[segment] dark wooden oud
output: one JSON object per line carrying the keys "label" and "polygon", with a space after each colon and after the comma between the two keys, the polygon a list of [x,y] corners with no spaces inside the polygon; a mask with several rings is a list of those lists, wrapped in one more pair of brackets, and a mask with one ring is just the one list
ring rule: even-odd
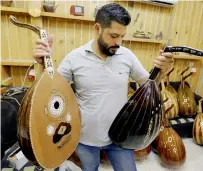
{"label": "dark wooden oud", "polygon": [[193,124],[193,139],[195,143],[199,145],[203,145],[203,111],[202,109],[203,99],[200,99],[199,102],[198,106],[199,108],[197,116],[196,115],[195,120]]}
{"label": "dark wooden oud", "polygon": [[[34,165],[40,168],[44,168],[48,169],[57,167],[67,159],[75,150],[79,141],[80,135],[80,125],[81,125],[79,109],[77,104],[76,99],[71,87],[65,79],[54,69],[52,60],[51,56],[44,56],[44,70],[41,75],[32,85],[25,95],[19,110],[18,117],[18,137],[19,143],[23,153],[30,162]],[[47,42],[47,35],[46,31],[35,26],[21,23],[14,17],[10,15],[10,19],[12,23],[20,27],[31,29],[39,35],[41,39]]]}
{"label": "dark wooden oud", "polygon": [[[127,103],[122,108],[113,122],[109,130],[109,136],[112,141],[117,145],[123,148],[140,150],[146,147],[151,144],[151,143],[156,137],[159,132],[161,124],[163,118],[162,109],[162,103],[161,94],[156,82],[156,79],[159,73],[160,69],[155,67],[151,73],[148,80],[141,86],[137,89],[135,93],[131,96]],[[182,47],[176,46],[172,47],[168,45],[164,50],[164,52],[181,52],[199,56],[203,56],[203,51],[198,50],[186,47]]]}

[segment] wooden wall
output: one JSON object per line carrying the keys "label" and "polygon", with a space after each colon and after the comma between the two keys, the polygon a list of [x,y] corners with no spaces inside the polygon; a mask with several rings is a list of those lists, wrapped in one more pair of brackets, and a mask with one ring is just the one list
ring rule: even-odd
{"label": "wooden wall", "polygon": [[[195,1],[179,1],[178,3],[172,11],[172,18],[171,27],[169,32],[170,42],[171,45],[183,45],[203,50],[203,1],[201,0],[197,0]],[[175,71],[173,72],[176,76],[174,76],[173,80],[177,79],[177,76],[184,68],[186,68],[189,62],[195,62],[194,66],[197,70],[197,71],[194,75],[187,79],[192,86],[194,91],[202,96],[203,96],[203,61],[183,60],[184,61],[177,60],[177,66]]]}
{"label": "wooden wall", "polygon": [[[152,32],[154,36],[162,31],[163,33],[163,39],[170,45],[184,45],[199,49],[203,49],[203,1],[180,1],[172,8],[167,8],[138,2],[126,1],[115,1],[128,9],[132,17],[132,21],[128,28],[127,36],[132,36],[134,32],[139,31]],[[73,49],[78,47],[91,40],[94,36],[92,29],[94,23],[93,21],[73,20],[68,19],[70,6],[73,4],[78,5],[83,5],[85,8],[85,17],[88,18],[94,19],[94,11],[95,7],[111,2],[107,0],[77,1],[57,1],[58,6],[55,12],[55,16],[65,16],[63,17],[52,17],[46,16],[34,18],[26,13],[14,13],[19,21],[30,23],[35,23],[40,25],[47,30],[48,33],[54,35],[53,56],[55,67],[57,67],[65,55]],[[9,20],[10,12],[2,11],[1,16],[1,59],[32,59],[32,48],[35,40],[33,40],[33,35],[32,31],[14,26]],[[152,61],[158,54],[163,45],[158,43],[153,43],[130,41],[123,41],[123,45],[131,49],[140,60],[146,69],[150,71],[152,67]],[[171,81],[180,81],[180,73],[184,68],[188,66],[190,62],[194,62],[197,71],[191,78],[187,78],[194,91],[203,96],[203,80],[202,76],[203,72],[203,64],[201,60],[183,59],[175,59],[175,70],[171,75]],[[14,76],[14,85],[17,86],[21,85],[23,81],[28,67],[22,67],[15,66],[11,67],[2,67],[2,78],[5,78],[9,76]],[[28,4],[35,1],[14,1],[13,7],[26,9],[33,7]],[[39,2],[34,8],[41,9]],[[29,81],[26,79],[25,85],[30,85]],[[38,39],[36,35],[34,39]]]}

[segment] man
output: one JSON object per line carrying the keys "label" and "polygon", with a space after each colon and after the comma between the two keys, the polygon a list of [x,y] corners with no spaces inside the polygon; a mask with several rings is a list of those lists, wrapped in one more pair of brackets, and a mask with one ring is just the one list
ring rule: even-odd
{"label": "man", "polygon": [[[82,125],[82,131],[79,145],[76,150],[82,164],[82,170],[87,171],[97,171],[100,163],[100,150],[103,149],[108,157],[115,171],[136,171],[136,167],[132,150],[122,149],[111,142],[108,136],[108,131],[114,119],[127,100],[128,81],[129,76],[140,84],[143,84],[149,76],[149,74],[143,67],[135,55],[128,49],[121,46],[122,40],[126,33],[127,27],[131,20],[129,13],[120,5],[114,3],[105,5],[98,10],[95,20],[94,30],[95,32],[95,38],[86,44],[74,50],[65,56],[58,68],[58,72],[62,74],[67,81],[72,81],[75,83],[76,91],[75,95],[77,99],[81,114]],[[153,65],[161,69],[159,80],[163,77],[167,70],[171,68],[173,63],[172,54],[161,52],[161,55],[156,58]],[[50,55],[51,51],[49,48],[52,43],[52,39],[48,45],[40,40],[38,40],[36,46],[33,51],[33,55],[38,62],[42,62],[41,56]]]}

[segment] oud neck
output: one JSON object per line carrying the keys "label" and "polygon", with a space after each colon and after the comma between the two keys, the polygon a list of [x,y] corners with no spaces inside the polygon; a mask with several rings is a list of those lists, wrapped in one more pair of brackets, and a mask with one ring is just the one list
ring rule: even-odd
{"label": "oud neck", "polygon": [[[184,46],[166,46],[163,52],[171,52],[169,53],[177,52],[181,52],[197,56],[203,57],[203,51],[201,50],[196,49]],[[155,80],[158,75],[160,71],[160,69],[155,67],[152,71],[149,77],[149,79]]]}
{"label": "oud neck", "polygon": [[[54,67],[53,63],[52,58],[51,56],[44,56],[44,69],[48,71],[48,73],[52,78],[54,74]],[[40,29],[40,37],[42,41],[43,39],[43,41],[48,43],[48,38],[47,34],[45,30]]]}

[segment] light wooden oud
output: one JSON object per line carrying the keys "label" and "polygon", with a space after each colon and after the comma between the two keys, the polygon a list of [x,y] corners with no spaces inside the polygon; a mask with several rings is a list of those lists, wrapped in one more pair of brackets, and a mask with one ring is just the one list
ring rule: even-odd
{"label": "light wooden oud", "polygon": [[173,73],[174,68],[173,68],[167,73],[166,78],[166,82],[167,80],[165,89],[171,93],[173,95],[177,102],[178,104],[178,94],[174,87],[170,85],[169,80],[169,76],[171,73],[172,71]]}
{"label": "light wooden oud", "polygon": [[[44,65],[45,69],[37,80],[35,81],[27,92],[22,102],[21,106],[19,110],[18,119],[18,135],[19,143],[23,153],[30,162],[36,166],[40,168],[45,168],[49,169],[58,167],[62,163],[74,152],[79,141],[80,133],[80,124],[81,126],[79,109],[76,100],[75,96],[70,86],[66,80],[58,72],[54,70],[53,64],[51,56],[44,56]],[[41,39],[47,42],[47,36],[46,31],[32,25],[20,23],[14,16],[9,16],[12,23],[18,26],[30,29],[34,31],[39,35]]]}
{"label": "light wooden oud", "polygon": [[200,100],[199,101],[199,108],[197,116],[196,115],[195,120],[193,124],[193,139],[196,144],[203,145],[203,112],[202,107],[203,99],[202,99]]}
{"label": "light wooden oud", "polygon": [[192,90],[189,86],[189,84],[184,80],[188,77],[192,75],[192,72],[185,76],[183,75],[189,68],[188,66],[181,74],[181,83],[178,89],[178,93],[179,111],[179,115],[183,117],[191,117],[195,115],[196,115],[196,110],[197,106],[195,100],[194,94]]}
{"label": "light wooden oud", "polygon": [[172,127],[171,128],[170,122],[166,115],[166,113],[174,107],[174,104],[172,104],[167,110],[163,109],[164,113],[164,117],[160,133],[157,139],[157,148],[158,156],[162,165],[168,168],[178,168],[185,163],[186,157],[186,152],[184,144],[181,138]]}
{"label": "light wooden oud", "polygon": [[134,156],[135,160],[141,161],[142,160],[147,159],[148,156],[151,151],[151,145],[148,146],[143,149],[139,150],[134,150]]}
{"label": "light wooden oud", "polygon": [[169,112],[165,113],[165,114],[168,119],[171,119],[177,117],[179,109],[177,98],[175,98],[173,94],[167,90],[164,84],[163,79],[161,82],[162,91],[161,89],[161,94],[164,101],[165,101],[167,102],[163,103],[163,107],[165,110],[168,109],[173,103],[173,108],[170,109],[172,110],[166,110]]}

